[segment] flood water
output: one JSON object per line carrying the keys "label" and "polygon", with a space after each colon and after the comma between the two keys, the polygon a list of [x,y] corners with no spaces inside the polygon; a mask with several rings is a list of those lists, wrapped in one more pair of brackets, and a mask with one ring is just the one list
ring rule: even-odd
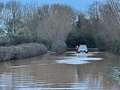
{"label": "flood water", "polygon": [[85,53],[79,54],[79,55],[74,52],[67,52],[63,55],[58,56],[52,55],[48,55],[48,54],[41,57],[36,57],[28,59],[12,61],[8,62],[1,62],[0,65],[0,90],[120,90],[120,68],[119,70],[120,62],[120,58],[111,54],[100,52],[90,52],[87,54],[83,54]]}

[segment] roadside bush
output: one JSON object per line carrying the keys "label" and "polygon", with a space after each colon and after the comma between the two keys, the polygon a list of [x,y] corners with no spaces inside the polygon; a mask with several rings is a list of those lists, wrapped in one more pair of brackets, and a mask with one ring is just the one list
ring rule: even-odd
{"label": "roadside bush", "polygon": [[14,57],[14,55],[15,51],[14,53],[15,50],[13,46],[9,47],[0,47],[0,61],[9,60],[13,59]]}
{"label": "roadside bush", "polygon": [[116,40],[112,42],[111,43],[110,50],[108,51],[115,53],[116,54],[120,54],[120,41]]}
{"label": "roadside bush", "polygon": [[24,58],[31,57],[43,54],[47,52],[47,48],[42,44],[32,43],[28,44],[25,44],[19,45],[16,47],[16,51],[15,56],[16,54],[17,58]]}
{"label": "roadside bush", "polygon": [[48,49],[49,51],[51,49],[52,41],[47,39],[38,38],[36,41],[38,43],[43,43]]}
{"label": "roadside bush", "polygon": [[67,47],[64,41],[63,41],[57,40],[59,41],[53,42],[52,47],[53,48],[51,48],[53,52],[60,53],[62,53],[66,51],[66,47]]}
{"label": "roadside bush", "polygon": [[23,44],[15,46],[4,47],[0,47],[0,61],[2,61],[14,59],[19,59],[31,57],[41,55],[46,53],[47,52],[47,48],[42,44],[34,43],[31,43],[27,44]]}
{"label": "roadside bush", "polygon": [[4,46],[9,44],[7,43],[10,43],[10,41],[8,37],[0,37],[0,46]]}

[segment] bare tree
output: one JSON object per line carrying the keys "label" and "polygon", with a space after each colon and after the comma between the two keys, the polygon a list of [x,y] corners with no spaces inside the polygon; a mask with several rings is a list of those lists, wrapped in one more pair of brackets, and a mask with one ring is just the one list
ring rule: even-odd
{"label": "bare tree", "polygon": [[19,1],[14,0],[7,2],[6,7],[6,8],[9,12],[9,15],[11,15],[8,20],[9,25],[10,29],[10,32],[14,34],[16,32],[17,28],[17,24],[21,22],[19,20],[21,16],[21,10],[20,12],[21,7],[20,9],[20,3],[18,2]]}
{"label": "bare tree", "polygon": [[4,7],[4,3],[0,2],[0,13]]}
{"label": "bare tree", "polygon": [[[38,26],[38,32],[43,34],[39,34],[41,35],[41,37],[49,39],[53,41],[60,40],[64,41],[66,38],[68,34],[71,30],[72,28],[72,23],[71,25],[73,14],[74,16],[74,13],[71,8],[67,7],[68,6],[60,5],[57,4],[55,5],[50,6],[52,7],[46,6],[41,9],[41,13],[43,14],[39,15],[44,18],[41,20],[40,19],[40,24]],[[39,12],[40,14],[40,11]]]}
{"label": "bare tree", "polygon": [[[103,43],[104,41],[104,45],[107,47],[103,47],[109,50],[113,50],[113,51],[119,48],[118,45],[120,41],[119,42],[120,34],[120,30],[119,32],[120,26],[120,16],[119,12],[120,14],[119,8],[120,10],[119,3],[120,5],[119,0],[106,0],[107,2],[105,3],[101,3],[103,4],[97,3],[101,5],[97,5],[100,7],[98,7],[99,9],[93,5],[92,4],[92,9],[89,9],[91,10],[89,11],[93,13],[90,13],[92,24],[94,31],[95,32],[93,32],[97,43],[99,43],[100,39],[99,41],[100,38]],[[98,15],[99,16],[98,21],[93,21],[96,19],[96,15]],[[95,13],[97,10],[97,14]]]}

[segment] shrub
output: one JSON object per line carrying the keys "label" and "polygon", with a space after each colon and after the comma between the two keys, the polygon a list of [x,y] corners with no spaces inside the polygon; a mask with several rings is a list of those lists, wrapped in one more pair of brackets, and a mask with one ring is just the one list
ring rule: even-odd
{"label": "shrub", "polygon": [[46,53],[47,52],[47,48],[42,44],[34,43],[31,43],[27,44],[23,44],[15,46],[4,47],[0,47],[0,61],[8,60],[15,59],[19,59],[31,57],[41,55]]}
{"label": "shrub", "polygon": [[53,48],[51,48],[53,52],[60,53],[61,53],[65,52],[66,48],[66,45],[64,41],[63,41],[57,40],[59,41],[53,42],[52,47]]}
{"label": "shrub", "polygon": [[45,39],[39,38],[35,41],[38,43],[43,43],[48,49],[49,51],[51,49],[52,41],[48,39]]}
{"label": "shrub", "polygon": [[10,43],[10,39],[7,37],[0,37],[0,46],[4,46],[9,44],[7,43]]}
{"label": "shrub", "polygon": [[10,60],[14,58],[14,47],[12,46],[10,47],[0,47],[0,61],[8,60],[9,59]]}
{"label": "shrub", "polygon": [[115,41],[111,42],[110,50],[108,50],[116,54],[120,54],[120,41],[118,40],[113,40]]}

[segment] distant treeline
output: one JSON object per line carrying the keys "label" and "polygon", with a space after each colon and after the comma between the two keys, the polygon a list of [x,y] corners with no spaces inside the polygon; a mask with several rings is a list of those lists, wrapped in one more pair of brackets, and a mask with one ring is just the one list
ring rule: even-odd
{"label": "distant treeline", "polygon": [[88,13],[84,13],[76,11],[70,7],[66,5],[55,4],[51,5],[38,6],[34,4],[32,6],[28,5],[21,5],[21,3],[17,0],[8,1],[10,2],[4,3],[0,2],[0,45],[3,46],[8,46],[21,44],[28,43],[41,43],[45,45],[48,49],[49,50],[57,52],[62,52],[64,51],[66,47],[74,48],[76,45],[83,44],[87,44],[89,48],[90,47],[96,47],[102,50],[106,50],[111,51],[116,53],[120,53],[120,24],[120,19],[119,8],[120,6],[118,0],[106,0],[106,4],[104,1],[103,3],[99,2],[94,2],[90,7]]}
{"label": "distant treeline", "polygon": [[16,45],[26,43],[33,43],[33,42],[37,43],[41,43],[45,45],[49,50],[60,52],[65,50],[66,46],[65,42],[66,38],[71,30],[73,25],[72,26],[73,19],[75,16],[75,14],[72,8],[70,7],[69,6],[56,4],[52,5],[37,6],[33,4],[32,6],[30,5],[21,5],[19,1],[17,0],[11,0],[5,4],[4,3],[0,3],[0,21],[2,26],[0,28],[0,44],[1,46],[6,45],[4,46]]}
{"label": "distant treeline", "polygon": [[107,1],[102,3],[98,2],[94,2],[90,7],[89,12],[90,18],[92,25],[91,25],[94,35],[93,34],[97,47],[99,47],[101,49],[102,49],[112,52],[119,54],[120,54],[120,13],[119,15],[120,11],[120,4],[119,0],[105,0]]}
{"label": "distant treeline", "polygon": [[120,54],[120,4],[119,0],[106,0],[106,2],[95,2],[91,5],[87,14],[88,15],[81,13],[78,15],[78,19],[79,18],[77,23],[76,24],[76,25],[72,31],[68,36],[67,40],[66,41],[69,47],[75,47],[76,44],[81,44],[79,43],[87,44],[89,48],[90,47],[96,47],[100,49],[101,50],[106,50],[113,53]]}

